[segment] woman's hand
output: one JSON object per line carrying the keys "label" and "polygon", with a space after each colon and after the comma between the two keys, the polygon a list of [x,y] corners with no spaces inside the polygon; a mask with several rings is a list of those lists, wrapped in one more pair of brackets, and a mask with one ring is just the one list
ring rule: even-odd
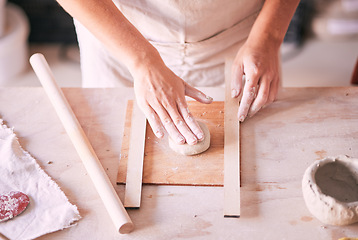
{"label": "woman's hand", "polygon": [[[246,42],[241,48],[237,54],[233,66],[232,73],[232,97],[238,97],[242,91],[242,96],[238,113],[238,117],[240,121],[244,121],[247,116],[252,116],[263,107],[275,100],[278,91],[280,78],[279,61],[279,49],[283,40],[291,19],[300,0],[271,0],[265,2],[251,30]],[[242,82],[243,76],[245,76],[244,87]]]}
{"label": "woman's hand", "polygon": [[280,80],[279,65],[279,48],[267,44],[253,43],[248,40],[241,48],[237,54],[233,64],[232,71],[231,87],[232,91],[232,97],[237,98],[242,92],[242,96],[238,112],[238,117],[239,121],[243,122],[247,116],[251,117],[263,107],[274,101],[277,95]]}
{"label": "woman's hand", "polygon": [[144,113],[155,135],[159,138],[164,137],[164,128],[171,138],[179,144],[187,143],[192,145],[203,139],[203,132],[189,110],[185,97],[188,96],[202,103],[208,104],[212,102],[212,98],[208,97],[203,93],[186,83],[172,72],[163,62],[160,58],[157,58],[154,63],[146,64],[141,64],[133,74],[134,80],[134,89],[138,105]]}

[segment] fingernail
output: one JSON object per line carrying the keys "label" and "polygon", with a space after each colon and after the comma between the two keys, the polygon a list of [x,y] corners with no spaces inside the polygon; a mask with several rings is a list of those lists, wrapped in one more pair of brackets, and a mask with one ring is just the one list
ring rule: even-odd
{"label": "fingernail", "polygon": [[213,98],[209,96],[205,96],[207,97],[205,98],[211,101],[213,100]]}
{"label": "fingernail", "polygon": [[234,89],[232,89],[231,94],[232,98],[233,98],[237,96],[237,91]]}
{"label": "fingernail", "polygon": [[185,143],[185,140],[183,136],[179,136],[177,139],[178,143]]}
{"label": "fingernail", "polygon": [[197,139],[195,138],[190,138],[189,140],[188,138],[188,143],[189,145],[193,145],[197,143]]}
{"label": "fingernail", "polygon": [[239,121],[242,122],[246,119],[245,118],[242,114],[239,118]]}
{"label": "fingernail", "polygon": [[198,133],[200,134],[197,134],[197,137],[199,141],[202,140],[203,140],[204,135],[202,133]]}

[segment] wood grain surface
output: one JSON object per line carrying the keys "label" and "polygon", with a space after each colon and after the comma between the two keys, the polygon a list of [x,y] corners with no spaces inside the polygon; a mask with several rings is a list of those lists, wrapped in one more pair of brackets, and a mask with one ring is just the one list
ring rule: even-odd
{"label": "wood grain surface", "polygon": [[[143,183],[147,184],[176,185],[223,186],[223,152],[224,140],[223,127],[224,107],[223,102],[213,102],[210,106],[192,101],[188,102],[190,111],[198,121],[199,119],[207,125],[211,134],[211,144],[209,149],[204,153],[192,156],[184,156],[174,152],[169,148],[167,136],[162,139],[157,139],[148,124],[146,134],[143,176]],[[127,164],[131,123],[131,116],[133,101],[128,101],[124,132],[122,143],[120,164],[117,179],[117,183],[125,183],[126,179]]]}
{"label": "wood grain surface", "polygon": [[[318,159],[343,154],[358,158],[358,87],[335,87],[331,88],[291,88],[283,89],[278,100],[241,124],[241,211],[240,218],[226,218],[222,217],[223,207],[223,188],[219,187],[143,185],[141,209],[135,210],[127,210],[136,227],[130,235],[119,235],[112,222],[84,167],[45,93],[42,88],[0,88],[0,116],[9,127],[13,127],[23,148],[34,156],[46,173],[54,179],[68,197],[70,202],[78,206],[82,218],[75,226],[40,237],[39,240],[58,239],[117,239],[142,240],[191,239],[286,239],[294,240],[309,239],[323,240],[350,237],[357,237],[358,223],[347,226],[332,226],[323,224],[310,214],[303,200],[301,185],[304,170]],[[134,99],[134,92],[130,89],[88,89],[70,88],[63,91],[120,198],[124,198],[125,185],[115,185],[121,148],[127,99]],[[201,90],[218,101],[222,101],[223,88],[206,88]]]}

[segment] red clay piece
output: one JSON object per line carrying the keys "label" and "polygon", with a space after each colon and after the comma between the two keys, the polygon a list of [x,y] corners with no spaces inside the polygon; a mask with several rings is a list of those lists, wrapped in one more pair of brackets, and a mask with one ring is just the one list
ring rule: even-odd
{"label": "red clay piece", "polygon": [[21,192],[17,191],[11,191],[11,192],[3,194],[0,195],[0,222],[3,222],[15,217],[24,211],[29,203],[29,197],[25,194]]}

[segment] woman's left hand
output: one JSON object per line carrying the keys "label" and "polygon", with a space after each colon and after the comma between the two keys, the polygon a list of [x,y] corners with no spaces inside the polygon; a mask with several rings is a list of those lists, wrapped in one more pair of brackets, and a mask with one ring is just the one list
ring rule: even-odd
{"label": "woman's left hand", "polygon": [[269,44],[263,44],[259,42],[253,43],[248,40],[241,48],[238,52],[235,58],[232,69],[231,89],[233,98],[238,98],[242,92],[242,96],[238,112],[238,119],[242,122],[248,117],[252,116],[262,108],[274,101],[277,95],[280,80],[279,59],[279,47],[270,46]]}

